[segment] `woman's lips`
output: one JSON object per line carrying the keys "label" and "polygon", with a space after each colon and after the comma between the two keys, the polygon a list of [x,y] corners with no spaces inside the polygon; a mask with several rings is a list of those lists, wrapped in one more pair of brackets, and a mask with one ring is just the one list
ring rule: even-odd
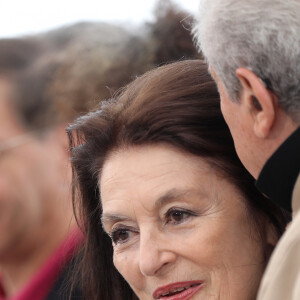
{"label": "woman's lips", "polygon": [[153,296],[154,299],[165,300],[188,300],[203,287],[203,281],[186,281],[184,282],[179,282],[160,287],[154,291]]}

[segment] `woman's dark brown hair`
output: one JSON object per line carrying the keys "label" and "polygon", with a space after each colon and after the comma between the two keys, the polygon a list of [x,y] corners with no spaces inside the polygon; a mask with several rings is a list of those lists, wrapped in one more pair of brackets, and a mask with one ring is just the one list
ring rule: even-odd
{"label": "woman's dark brown hair", "polygon": [[196,155],[204,159],[215,168],[219,175],[225,177],[235,185],[244,196],[250,218],[255,226],[258,240],[259,238],[265,247],[266,241],[263,223],[267,221],[273,225],[275,238],[279,238],[283,232],[286,224],[286,217],[280,210],[257,191],[254,185],[254,180],[241,164],[236,154],[230,133],[220,111],[219,104],[219,96],[214,83],[207,71],[207,66],[199,60],[186,60],[163,66],[153,70],[136,79],[122,90],[114,99],[104,102],[98,110],[80,118],[67,129],[70,140],[71,153],[74,181],[77,191],[74,195],[74,205],[79,211],[78,219],[86,236],[86,243],[83,252],[82,268],[83,288],[86,293],[86,299],[93,300],[121,300],[137,299],[128,285],[114,267],[112,259],[113,251],[111,240],[104,232],[101,226],[101,215],[102,211],[98,183],[102,168],[108,155],[113,151],[123,147],[151,144],[166,143],[189,154]]}

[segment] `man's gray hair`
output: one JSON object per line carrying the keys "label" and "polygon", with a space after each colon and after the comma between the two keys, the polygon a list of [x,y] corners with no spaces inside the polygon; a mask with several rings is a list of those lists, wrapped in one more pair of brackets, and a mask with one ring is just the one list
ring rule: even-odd
{"label": "man's gray hair", "polygon": [[236,68],[245,67],[251,70],[264,82],[266,86],[276,94],[283,109],[292,116],[299,118],[300,106],[300,0],[201,0],[198,18],[194,25],[193,34],[198,46],[223,83],[230,98],[234,101],[239,101],[240,84],[235,74]]}

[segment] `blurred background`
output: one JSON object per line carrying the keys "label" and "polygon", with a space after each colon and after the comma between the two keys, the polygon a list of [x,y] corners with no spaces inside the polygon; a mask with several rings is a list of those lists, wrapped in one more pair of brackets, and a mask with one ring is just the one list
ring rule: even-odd
{"label": "blurred background", "polygon": [[[0,21],[0,37],[9,37],[35,33],[46,30],[52,29],[67,24],[84,21],[102,21],[114,23],[121,23],[129,25],[135,25],[154,20],[155,5],[157,4],[157,0],[112,0],[108,1],[102,0],[87,0],[83,1],[61,0],[55,0],[49,1],[29,0],[25,1],[15,0],[3,1],[0,1],[0,10],[1,14]],[[174,3],[183,9],[192,14],[196,12],[199,0],[175,0]]]}
{"label": "blurred background", "polygon": [[[31,0],[23,1],[12,0],[8,1],[0,1],[0,75],[4,71],[15,72],[12,62],[24,61],[23,66],[28,64],[24,62],[29,59],[37,75],[41,66],[56,64],[48,75],[43,87],[47,99],[51,98],[59,107],[54,115],[66,114],[71,120],[95,107],[99,100],[110,98],[119,88],[125,85],[133,79],[154,67],[167,63],[183,59],[191,59],[200,57],[194,45],[190,31],[192,26],[194,14],[197,10],[199,0],[112,0],[108,1],[100,0],[88,0],[82,1],[60,0],[45,1]],[[32,84],[27,84],[30,88],[32,91]],[[37,85],[37,79],[32,79]],[[69,108],[69,101],[72,102]]]}

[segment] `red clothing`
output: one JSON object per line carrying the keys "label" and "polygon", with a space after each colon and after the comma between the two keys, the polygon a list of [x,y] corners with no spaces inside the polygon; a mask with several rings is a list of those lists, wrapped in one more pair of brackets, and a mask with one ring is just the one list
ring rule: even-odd
{"label": "red clothing", "polygon": [[68,261],[72,258],[74,253],[83,240],[83,237],[80,231],[77,229],[72,231],[69,235],[63,242],[52,254],[40,269],[26,285],[22,290],[18,292],[15,296],[8,298],[5,297],[3,289],[1,285],[1,277],[0,280],[0,300],[44,300],[48,295],[64,267]]}

